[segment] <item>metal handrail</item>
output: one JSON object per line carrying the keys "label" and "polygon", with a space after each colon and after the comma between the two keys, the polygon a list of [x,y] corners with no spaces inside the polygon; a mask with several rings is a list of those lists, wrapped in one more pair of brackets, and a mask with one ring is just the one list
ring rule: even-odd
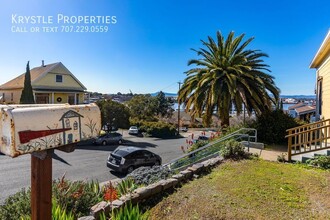
{"label": "metal handrail", "polygon": [[[175,164],[178,161],[186,157],[190,158],[194,158],[194,156],[197,153],[206,149],[217,144],[233,138],[236,140],[240,138],[248,138],[248,142],[250,142],[252,137],[253,140],[254,138],[254,142],[257,142],[257,130],[252,128],[242,128],[238,130],[219,139],[193,151],[189,153],[183,155],[170,161],[170,162],[163,165],[164,166],[168,166],[171,170],[171,165]],[[219,153],[219,151],[216,152],[198,160],[199,161],[204,159],[205,158]],[[245,134],[250,131],[254,131],[254,135]],[[197,162],[198,161],[194,161],[190,164]],[[175,169],[179,169],[182,167],[177,167],[179,168],[175,168]]]}

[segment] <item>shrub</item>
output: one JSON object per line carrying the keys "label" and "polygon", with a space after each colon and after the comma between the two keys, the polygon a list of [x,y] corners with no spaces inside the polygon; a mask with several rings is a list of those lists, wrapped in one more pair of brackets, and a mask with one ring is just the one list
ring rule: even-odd
{"label": "shrub", "polygon": [[21,219],[19,218],[22,216],[29,216],[31,215],[30,202],[30,189],[22,189],[22,190],[10,196],[5,200],[4,204],[0,206],[0,219],[13,220]]}
{"label": "shrub", "polygon": [[143,122],[140,126],[139,128],[141,132],[144,132],[151,136],[161,138],[166,138],[173,137],[177,134],[175,126],[172,125],[164,122]]}
{"label": "shrub", "polygon": [[220,155],[224,157],[226,159],[242,159],[247,157],[249,155],[245,152],[244,147],[244,145],[234,140],[230,140],[225,142],[223,147],[220,150]]}
{"label": "shrub", "polygon": [[330,169],[330,156],[322,155],[318,156],[316,156],[313,158],[306,161],[307,164],[320,167],[326,169]]}
{"label": "shrub", "polygon": [[87,183],[83,181],[74,181],[74,182],[66,180],[64,176],[62,178],[57,180],[53,182],[53,196],[61,207],[66,209],[71,210],[75,217],[79,217],[81,216],[88,215],[91,207],[100,201],[102,201],[102,192],[98,186],[98,182]]}
{"label": "shrub", "polygon": [[277,156],[277,161],[280,162],[286,162],[286,155],[288,154],[284,153],[280,153],[282,154]]}
{"label": "shrub", "polygon": [[122,180],[117,186],[117,188],[116,186],[118,192],[120,196],[125,195],[129,193],[131,193],[138,187],[137,184],[134,183],[134,179],[130,178],[126,178]]}
{"label": "shrub", "polygon": [[118,195],[117,190],[112,184],[110,180],[109,183],[105,185],[105,187],[103,189],[103,198],[104,200],[110,202],[111,204],[114,200],[118,199]]}
{"label": "shrub", "polygon": [[66,209],[60,206],[55,199],[53,199],[52,204],[52,220],[73,220],[75,219],[74,216],[71,211],[66,211]]}
{"label": "shrub", "polygon": [[138,206],[139,205],[133,206],[130,202],[123,207],[120,208],[118,212],[113,212],[111,216],[111,219],[114,220],[144,220],[148,219],[146,215],[145,217],[142,212],[140,210]]}
{"label": "shrub", "polygon": [[[31,219],[30,198],[30,192],[31,194],[30,188],[28,189],[23,189],[20,191],[8,197],[5,201],[4,205],[0,206],[0,219],[13,220],[29,220]],[[55,220],[75,220],[74,216],[71,212],[67,212],[63,207],[59,206],[59,205],[55,199],[53,197],[52,202],[52,219]]]}
{"label": "shrub", "polygon": [[126,177],[131,178],[134,180],[135,184],[142,185],[148,185],[158,181],[162,179],[166,179],[170,177],[172,174],[172,173],[167,167],[159,166],[155,166],[151,168],[149,167],[141,167],[135,170]]}
{"label": "shrub", "polygon": [[200,148],[208,144],[210,142],[207,140],[201,140],[199,141],[198,141],[191,146],[188,151],[191,152]]}
{"label": "shrub", "polygon": [[287,129],[292,128],[298,126],[302,124],[301,122],[298,122],[293,118],[286,114],[281,110],[276,110],[272,111],[268,111],[264,112],[259,116],[258,116],[257,120],[253,125],[253,127],[257,129],[258,133],[258,140],[265,143],[270,144],[281,144],[286,143],[286,137],[285,139]]}

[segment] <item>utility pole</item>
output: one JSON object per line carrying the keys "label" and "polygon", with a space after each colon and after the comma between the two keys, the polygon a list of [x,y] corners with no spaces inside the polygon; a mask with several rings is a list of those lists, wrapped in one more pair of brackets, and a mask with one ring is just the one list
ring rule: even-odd
{"label": "utility pole", "polygon": [[177,100],[178,102],[178,122],[177,133],[179,136],[180,130],[180,107],[179,94],[180,88],[182,83],[180,82],[178,82],[179,87]]}

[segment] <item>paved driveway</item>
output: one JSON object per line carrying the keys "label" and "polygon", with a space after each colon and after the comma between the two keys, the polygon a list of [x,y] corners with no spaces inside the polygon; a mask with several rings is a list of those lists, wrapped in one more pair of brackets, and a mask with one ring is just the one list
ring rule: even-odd
{"label": "paved driveway", "polygon": [[[123,176],[113,173],[106,167],[106,160],[110,152],[111,152],[119,146],[117,145],[100,146],[88,145],[83,146],[78,146],[74,152],[70,153],[66,153],[56,150],[55,151],[53,157],[53,179],[59,178],[65,174],[68,179],[75,180],[98,180],[100,183],[106,181]],[[30,165],[31,155],[25,155],[15,158],[11,158],[0,154],[0,203],[2,203],[6,197],[17,192],[22,188],[30,186]],[[186,138],[170,139],[147,138],[132,136],[127,134],[127,131],[122,131],[125,141],[124,145],[132,145],[146,148],[147,149],[158,154],[162,157],[164,163],[166,163],[173,159],[182,155],[183,153],[180,147],[181,146],[186,144]],[[190,133],[183,133],[183,135],[187,137]]]}

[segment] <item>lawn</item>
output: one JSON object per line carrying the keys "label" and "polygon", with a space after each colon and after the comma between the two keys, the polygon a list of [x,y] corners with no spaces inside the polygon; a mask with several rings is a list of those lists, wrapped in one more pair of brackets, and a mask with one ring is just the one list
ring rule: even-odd
{"label": "lawn", "polygon": [[175,193],[169,195],[148,211],[150,219],[263,219],[330,219],[330,172],[323,170],[310,168],[299,165],[285,164],[260,160],[245,160],[237,162],[226,162],[214,169],[211,173],[196,180],[190,182],[177,189]]}

